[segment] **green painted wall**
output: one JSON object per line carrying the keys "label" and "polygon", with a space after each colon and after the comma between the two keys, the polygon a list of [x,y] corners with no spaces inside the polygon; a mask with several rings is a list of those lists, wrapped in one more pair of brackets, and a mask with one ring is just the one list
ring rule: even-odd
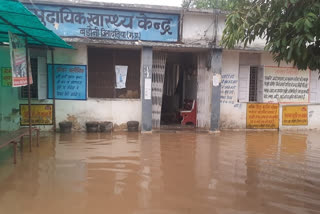
{"label": "green painted wall", "polygon": [[[15,130],[19,128],[20,117],[19,116],[19,88],[5,87],[3,87],[0,82],[0,130]],[[3,67],[11,67],[10,64],[10,58],[9,47],[4,46],[0,46],[0,69]]]}

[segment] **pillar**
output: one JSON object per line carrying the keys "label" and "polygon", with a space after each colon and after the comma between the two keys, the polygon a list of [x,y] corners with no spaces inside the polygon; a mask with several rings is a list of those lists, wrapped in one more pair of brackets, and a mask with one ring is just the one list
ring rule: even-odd
{"label": "pillar", "polygon": [[213,74],[212,86],[212,91],[211,116],[211,120],[210,131],[218,131],[219,129],[220,115],[220,105],[221,85],[221,81],[222,61],[222,49],[213,49],[212,52],[211,67]]}
{"label": "pillar", "polygon": [[142,109],[141,132],[151,132],[152,130],[152,98],[151,94],[152,74],[152,47],[144,47],[142,48],[141,59],[141,91],[142,105]]}

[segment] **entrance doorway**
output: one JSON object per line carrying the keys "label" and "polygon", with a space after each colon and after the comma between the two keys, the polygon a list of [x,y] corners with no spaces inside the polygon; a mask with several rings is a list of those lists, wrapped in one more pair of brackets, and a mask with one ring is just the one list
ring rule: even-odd
{"label": "entrance doorway", "polygon": [[196,115],[197,85],[197,55],[190,53],[167,53],[162,96],[161,111],[160,123],[162,128],[175,126],[176,127],[182,125],[190,125],[190,127],[196,127]]}

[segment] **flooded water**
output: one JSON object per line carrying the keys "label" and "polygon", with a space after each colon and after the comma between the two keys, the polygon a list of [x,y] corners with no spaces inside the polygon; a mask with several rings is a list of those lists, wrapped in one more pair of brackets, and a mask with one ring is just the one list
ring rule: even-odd
{"label": "flooded water", "polygon": [[93,214],[97,213],[124,214],[214,214],[281,213],[320,213],[320,132],[299,133],[257,132],[244,132],[222,132],[216,135],[192,132],[141,134],[133,133],[93,134],[79,133],[54,135],[47,133],[41,137],[41,148],[34,148],[31,154],[26,148],[16,164],[12,165],[12,159],[0,160],[0,213],[13,214]]}

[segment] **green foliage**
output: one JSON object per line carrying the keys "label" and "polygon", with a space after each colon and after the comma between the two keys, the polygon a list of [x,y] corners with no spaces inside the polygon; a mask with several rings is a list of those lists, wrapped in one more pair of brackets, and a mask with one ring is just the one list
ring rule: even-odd
{"label": "green foliage", "polygon": [[215,9],[219,9],[228,11],[231,10],[234,5],[233,2],[238,1],[236,0],[183,0],[182,7],[187,8],[193,8],[191,7],[206,9],[210,9],[214,8]]}
{"label": "green foliage", "polygon": [[278,62],[282,61],[291,62],[300,69],[305,69],[309,68],[313,70],[320,69],[320,43],[319,39],[320,35],[320,0],[239,0],[233,4],[232,12],[227,16],[226,25],[223,35],[222,41],[222,45],[227,48],[232,48],[241,43],[245,47],[259,37],[266,40],[266,45],[265,49],[273,54],[274,60]]}

